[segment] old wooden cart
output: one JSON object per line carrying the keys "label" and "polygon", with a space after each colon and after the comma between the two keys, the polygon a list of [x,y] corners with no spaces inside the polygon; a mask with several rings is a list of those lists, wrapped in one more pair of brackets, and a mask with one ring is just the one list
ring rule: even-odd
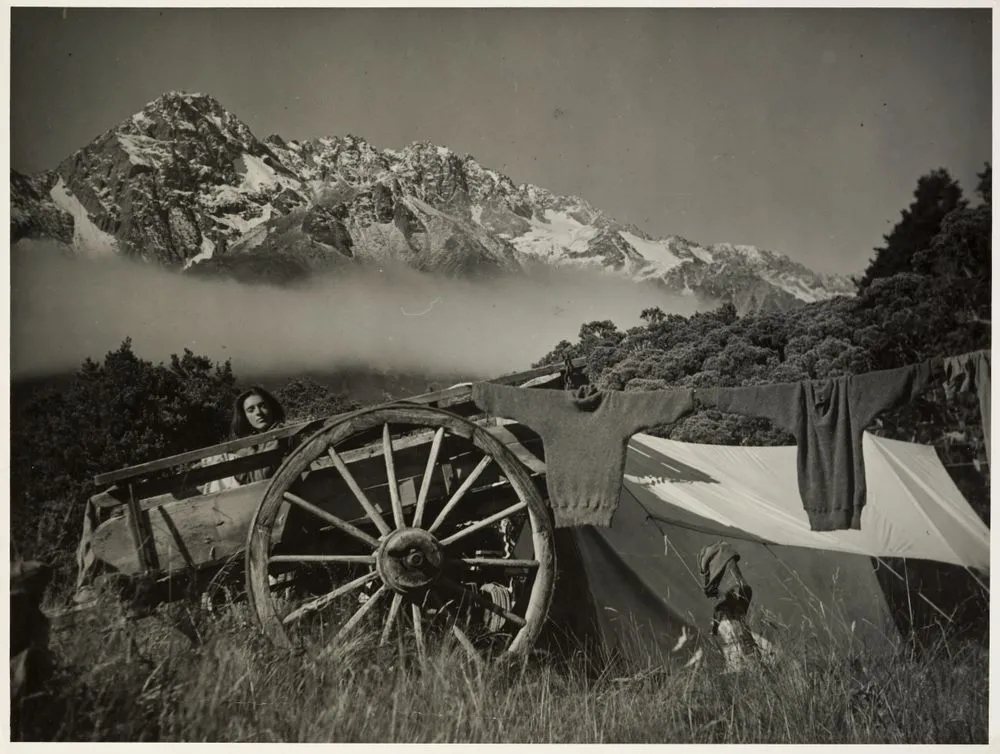
{"label": "old wooden cart", "polygon": [[[543,447],[540,438],[525,426],[482,414],[471,399],[471,384],[293,426],[97,476],[97,484],[113,486],[90,500],[107,518],[93,529],[91,558],[103,572],[178,592],[177,583],[197,583],[203,590],[236,573],[263,633],[280,646],[337,646],[356,641],[373,641],[423,658],[432,642],[448,642],[478,656],[494,653],[527,654],[538,637],[553,595],[555,563],[551,512],[545,500]],[[543,389],[562,387],[566,369],[581,366],[576,362],[507,376],[496,382]],[[271,479],[242,485],[219,484],[220,479],[281,463]],[[272,439],[287,441],[286,449],[235,457],[233,452]],[[221,489],[205,492],[210,483]]]}

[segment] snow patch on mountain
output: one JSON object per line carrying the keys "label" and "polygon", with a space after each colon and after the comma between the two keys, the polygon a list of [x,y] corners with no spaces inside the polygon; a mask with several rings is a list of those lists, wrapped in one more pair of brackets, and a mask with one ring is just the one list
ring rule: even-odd
{"label": "snow patch on mountain", "polygon": [[50,196],[56,206],[70,214],[73,218],[74,223],[73,238],[73,245],[82,251],[97,256],[108,256],[117,254],[118,244],[115,237],[103,231],[94,224],[85,208],[76,197],[70,193],[62,178],[60,176],[50,191]]}
{"label": "snow patch on mountain", "polygon": [[211,259],[215,250],[215,244],[208,238],[203,235],[199,253],[187,260],[183,265],[183,269],[188,270],[193,264]]}
{"label": "snow patch on mountain", "polygon": [[216,186],[214,190],[199,197],[199,201],[202,205],[210,210],[215,210],[240,204],[243,201],[244,195],[240,190],[235,187],[227,185]]}
{"label": "snow patch on mountain", "polygon": [[153,125],[153,121],[143,112],[141,111],[134,114],[131,118],[132,123],[141,129],[149,127]]}
{"label": "snow patch on mountain", "polygon": [[627,231],[619,231],[622,238],[638,252],[644,259],[655,264],[661,272],[666,271],[683,263],[683,261],[669,248],[669,244],[665,241],[661,240],[656,241],[644,239]]}
{"label": "snow patch on mountain", "polygon": [[820,288],[809,287],[800,277],[781,274],[777,275],[771,272],[762,273],[762,278],[776,287],[787,292],[806,303],[812,303],[832,298],[835,294]]}
{"label": "snow patch on mountain", "polygon": [[155,138],[140,134],[126,133],[119,131],[114,134],[117,140],[129,158],[130,164],[154,168],[163,164],[165,160],[169,158],[169,154],[164,144]]}
{"label": "snow patch on mountain", "polygon": [[[267,238],[269,233],[269,229],[266,222],[262,220],[248,231],[241,236],[239,243],[241,248],[247,250],[259,247]],[[273,210],[268,204],[268,209],[265,213],[270,219]]]}
{"label": "snow patch on mountain", "polygon": [[543,212],[544,221],[533,216],[529,221],[531,228],[525,233],[512,239],[512,243],[518,251],[551,261],[566,260],[576,254],[587,253],[589,243],[600,231],[593,226],[581,223],[573,217],[562,211],[547,209]]}
{"label": "snow patch on mountain", "polygon": [[237,173],[243,177],[238,190],[258,191],[262,189],[287,187],[297,188],[299,183],[284,176],[280,176],[276,171],[257,156],[244,152],[237,160]]}
{"label": "snow patch on mountain", "polygon": [[235,230],[244,235],[248,234],[271,219],[274,213],[274,207],[269,203],[260,207],[261,211],[260,215],[247,218],[240,214],[226,214],[218,217],[217,221],[222,224]]}
{"label": "snow patch on mountain", "polygon": [[714,258],[710,251],[696,244],[695,244],[688,247],[689,251],[696,257],[707,264],[711,264],[714,260]]}
{"label": "snow patch on mountain", "polygon": [[128,134],[118,133],[116,137],[129,158],[129,160],[132,164],[146,166],[151,166],[151,164],[146,158],[142,149],[137,145],[133,136]]}

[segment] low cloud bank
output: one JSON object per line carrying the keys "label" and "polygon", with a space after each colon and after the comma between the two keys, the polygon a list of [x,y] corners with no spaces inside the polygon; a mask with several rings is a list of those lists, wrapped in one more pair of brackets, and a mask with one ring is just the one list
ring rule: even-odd
{"label": "low cloud bank", "polygon": [[686,315],[697,309],[696,301],[600,273],[557,268],[540,271],[529,279],[505,278],[484,283],[436,278],[406,269],[360,269],[318,279],[306,286],[289,288],[193,278],[119,258],[88,260],[70,258],[54,244],[22,241],[11,249],[11,365],[13,378],[75,370],[87,356],[98,360],[130,336],[137,355],[158,363],[187,348],[221,362],[229,358],[240,377],[355,368],[391,369],[428,375],[466,374],[473,380],[527,367],[562,339],[575,340],[582,323],[609,318],[622,328],[638,324],[641,310],[651,306]]}

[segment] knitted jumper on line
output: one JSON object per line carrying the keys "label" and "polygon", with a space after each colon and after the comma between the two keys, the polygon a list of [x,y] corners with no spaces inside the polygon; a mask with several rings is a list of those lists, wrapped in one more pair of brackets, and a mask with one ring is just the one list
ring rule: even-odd
{"label": "knitted jumper on line", "polygon": [[917,365],[828,379],[735,388],[699,388],[694,392],[699,403],[727,412],[767,418],[795,436],[797,446],[798,488],[812,531],[828,531],[861,528],[861,515],[867,494],[862,449],[862,432],[879,413],[909,401],[925,389],[936,365],[932,359]]}
{"label": "knitted jumper on line", "polygon": [[693,391],[688,389],[633,392],[609,391],[524,389],[488,383],[476,383],[471,396],[478,407],[490,414],[515,420],[536,432],[543,441],[546,466],[546,483],[556,527],[584,525],[609,526],[618,504],[623,478],[628,439],[635,433],[654,426],[673,423],[693,410]]}

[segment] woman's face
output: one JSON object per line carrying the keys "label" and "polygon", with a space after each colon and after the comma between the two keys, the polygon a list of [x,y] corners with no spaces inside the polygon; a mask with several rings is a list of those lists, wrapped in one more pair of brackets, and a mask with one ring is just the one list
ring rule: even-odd
{"label": "woman's face", "polygon": [[252,394],[244,400],[243,407],[247,420],[254,429],[259,431],[266,430],[271,424],[273,420],[272,414],[266,401],[260,395]]}

